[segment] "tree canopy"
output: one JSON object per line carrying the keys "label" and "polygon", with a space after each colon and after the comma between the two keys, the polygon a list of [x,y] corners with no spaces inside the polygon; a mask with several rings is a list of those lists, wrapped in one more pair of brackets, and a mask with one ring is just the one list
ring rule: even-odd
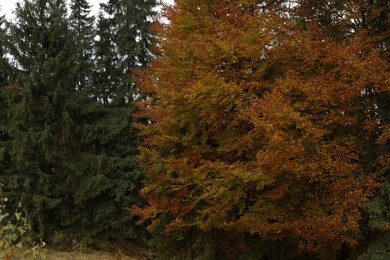
{"label": "tree canopy", "polygon": [[[76,242],[81,246],[101,247],[119,240],[137,239],[142,243],[146,237],[145,228],[136,225],[134,216],[125,211],[124,207],[144,204],[138,193],[143,181],[143,173],[135,159],[138,140],[137,133],[132,124],[132,114],[135,109],[129,102],[137,98],[137,88],[130,78],[132,67],[144,67],[152,55],[147,44],[139,45],[138,36],[140,29],[145,38],[152,37],[149,29],[154,12],[152,8],[155,1],[138,1],[137,5],[126,3],[126,15],[120,11],[112,13],[103,8],[95,26],[94,17],[90,15],[91,7],[86,0],[23,0],[17,4],[14,21],[1,20],[0,44],[0,91],[1,126],[0,131],[0,180],[4,185],[5,195],[11,199],[10,207],[15,206],[21,201],[29,215],[35,232],[50,243],[64,248],[73,247]],[[131,19],[131,23],[115,23],[116,30],[101,32],[108,15],[112,19]],[[118,46],[115,38],[126,38],[127,49],[117,54]],[[117,1],[114,10],[122,10],[125,3]],[[113,61],[109,63],[102,62],[109,54]],[[142,7],[143,15],[132,15]],[[135,28],[132,32],[125,29],[130,27]],[[146,61],[139,65],[139,59]]]}
{"label": "tree canopy", "polygon": [[[167,11],[171,24],[160,27],[160,56],[142,78],[141,90],[156,94],[153,98],[138,103],[141,110],[137,117],[149,119],[149,124],[139,126],[144,140],[141,150],[140,160],[150,180],[142,192],[149,203],[149,207],[133,210],[150,221],[149,229],[156,234],[155,242],[163,257],[193,258],[195,252],[211,258],[228,257],[234,258],[259,248],[261,242],[280,241],[279,250],[286,252],[298,245],[301,251],[331,257],[343,246],[356,244],[359,236],[363,205],[378,185],[375,172],[365,170],[366,144],[371,142],[382,124],[365,105],[367,92],[383,93],[388,91],[389,64],[367,30],[352,30],[341,21],[327,21],[334,16],[326,11],[339,12],[335,3],[310,7],[316,1],[301,1],[289,9],[288,3],[256,1],[183,1]],[[209,250],[200,251],[205,244],[209,246]],[[319,11],[313,15],[310,10]]]}

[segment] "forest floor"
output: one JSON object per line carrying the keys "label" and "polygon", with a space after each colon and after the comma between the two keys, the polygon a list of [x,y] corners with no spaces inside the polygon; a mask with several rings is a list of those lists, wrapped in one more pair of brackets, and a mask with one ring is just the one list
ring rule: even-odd
{"label": "forest floor", "polygon": [[47,250],[46,253],[46,260],[90,260],[88,259],[95,260],[137,260],[139,259],[133,257],[124,255],[123,253],[117,252],[93,252],[89,253],[77,252],[60,252],[52,250]]}
{"label": "forest floor", "polygon": [[[108,251],[95,251],[91,252],[71,251],[62,251],[54,249],[48,248],[43,249],[40,255],[44,257],[41,259],[52,260],[149,260],[153,259],[155,255],[151,250],[144,248],[132,245],[127,244],[126,246],[121,246],[114,250]],[[27,250],[28,255],[26,255],[26,250],[13,250],[13,255],[12,259],[22,259],[31,259],[31,251]]]}
{"label": "forest floor", "polygon": [[[75,251],[66,252],[58,251],[51,249],[44,249],[39,255],[42,257],[37,259],[54,260],[111,260],[140,260],[140,258],[129,256],[119,252],[93,252],[87,253]],[[33,259],[30,254],[27,255],[23,252],[14,250],[11,259],[19,260],[28,259]]]}
{"label": "forest floor", "polygon": [[[146,258],[140,257],[127,255],[120,251],[116,252],[107,252],[101,251],[91,252],[85,253],[87,252],[80,252],[76,251],[64,252],[51,249],[46,249],[40,254],[43,257],[40,259],[51,260],[141,260]],[[14,251],[11,259],[15,260],[31,259],[31,255],[26,255],[22,252],[16,252]]]}

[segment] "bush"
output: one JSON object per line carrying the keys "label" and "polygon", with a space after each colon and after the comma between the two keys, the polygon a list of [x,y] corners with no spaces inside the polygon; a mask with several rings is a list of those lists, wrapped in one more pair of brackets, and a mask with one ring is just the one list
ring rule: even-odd
{"label": "bush", "polygon": [[[22,249],[24,244],[26,243],[29,237],[31,230],[31,226],[28,222],[27,218],[27,214],[22,211],[22,205],[23,204],[19,203],[14,213],[11,215],[7,212],[6,208],[5,203],[8,199],[2,197],[2,193],[1,184],[0,185],[0,244],[1,254],[4,259],[11,259],[13,255],[15,249]],[[32,243],[32,248],[26,251],[24,255],[29,255],[33,259],[44,259],[45,255],[43,251],[45,243],[41,241]]]}

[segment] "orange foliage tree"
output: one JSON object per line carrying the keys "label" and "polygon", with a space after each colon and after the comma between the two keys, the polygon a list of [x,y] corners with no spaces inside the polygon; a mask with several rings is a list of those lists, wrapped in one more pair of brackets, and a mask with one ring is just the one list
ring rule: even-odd
{"label": "orange foliage tree", "polygon": [[[362,94],[368,85],[379,91],[389,84],[387,65],[363,34],[356,34],[347,41],[333,41],[313,22],[304,29],[290,17],[265,6],[261,7],[256,0],[178,0],[175,7],[166,9],[171,23],[158,27],[160,55],[149,71],[143,72],[140,84],[142,90],[153,94],[151,98],[139,103],[140,111],[138,117],[148,119],[148,124],[138,125],[144,138],[140,158],[150,180],[142,191],[149,203],[149,207],[133,210],[150,222],[149,228],[167,235],[197,231],[204,234],[222,233],[227,236],[220,239],[221,250],[225,255],[247,250],[248,245],[243,242],[227,243],[229,239],[255,237],[262,241],[292,241],[304,251],[317,253],[334,252],[344,244],[354,244],[359,230],[360,208],[376,186],[375,177],[364,172],[360,160],[365,152],[360,144],[371,137],[378,121],[369,117],[362,104]],[[191,245],[184,243],[181,252]]]}

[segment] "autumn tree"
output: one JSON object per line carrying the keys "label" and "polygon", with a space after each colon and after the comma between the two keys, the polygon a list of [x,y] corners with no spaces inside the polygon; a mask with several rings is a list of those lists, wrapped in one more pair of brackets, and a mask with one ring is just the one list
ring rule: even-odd
{"label": "autumn tree", "polygon": [[[282,12],[273,12],[275,5],[263,8],[257,1],[189,1],[181,0],[168,13],[171,24],[160,27],[160,56],[149,71],[145,71],[141,86],[143,91],[156,94],[154,98],[138,103],[142,111],[137,116],[150,120],[147,125],[138,125],[145,140],[142,146],[140,159],[150,179],[143,192],[149,203],[147,208],[133,210],[151,223],[149,227],[155,237],[152,241],[161,254],[161,258],[175,257],[189,259],[196,257],[212,258],[229,257],[235,259],[240,255],[246,259],[261,255],[270,257],[295,258],[302,252],[335,258],[337,250],[357,242],[362,205],[377,186],[373,175],[366,171],[361,160],[365,154],[362,141],[370,139],[377,129],[377,121],[362,108],[362,94],[369,85],[381,92],[388,84],[388,63],[381,57],[379,49],[362,33],[357,33],[342,41],[336,40],[315,22],[302,26],[299,20]],[[267,244],[271,244],[268,249],[260,250]]]}
{"label": "autumn tree", "polygon": [[[390,168],[390,160],[389,156],[390,150],[389,142],[390,134],[389,128],[390,114],[390,90],[388,85],[384,88],[376,88],[375,85],[368,84],[361,94],[361,105],[367,116],[376,120],[375,130],[371,138],[362,140],[361,146],[367,151],[365,156],[360,160],[364,163],[366,172],[376,172],[381,178],[381,187],[371,201],[365,205],[366,218],[368,219],[368,228],[365,223],[361,226],[366,232],[366,239],[371,245],[365,254],[363,254],[362,258],[375,257],[385,254],[387,250],[385,241],[390,237],[386,228],[390,220],[387,216],[388,212],[386,204],[388,200],[388,176]],[[389,36],[390,28],[390,5],[388,1],[379,0],[371,1],[365,1],[356,0],[352,1],[302,1],[290,11],[295,13],[295,17],[299,20],[301,24],[318,23],[326,33],[339,41],[347,41],[351,40],[351,36],[360,33],[365,35],[366,40],[370,42],[370,46],[376,47],[380,56],[389,62],[389,54],[390,40]],[[338,30],[334,30],[337,26]]]}
{"label": "autumn tree", "polygon": [[[389,195],[390,187],[389,183],[390,163],[390,86],[388,82],[386,89],[378,89],[369,84],[363,95],[366,109],[371,117],[376,118],[377,122],[377,128],[373,137],[374,141],[367,145],[368,154],[367,158],[368,168],[377,171],[381,177],[381,187],[372,199],[365,206],[365,211],[367,215],[368,224],[366,239],[369,244],[368,250],[358,259],[365,259],[386,258],[389,256],[388,251],[388,242],[390,237],[389,228],[390,219],[388,204],[389,206]],[[359,7],[360,14],[359,23],[361,29],[367,31],[367,36],[374,46],[378,48],[382,57],[390,62],[389,50],[390,46],[390,2],[381,0],[373,1],[361,1]]]}

